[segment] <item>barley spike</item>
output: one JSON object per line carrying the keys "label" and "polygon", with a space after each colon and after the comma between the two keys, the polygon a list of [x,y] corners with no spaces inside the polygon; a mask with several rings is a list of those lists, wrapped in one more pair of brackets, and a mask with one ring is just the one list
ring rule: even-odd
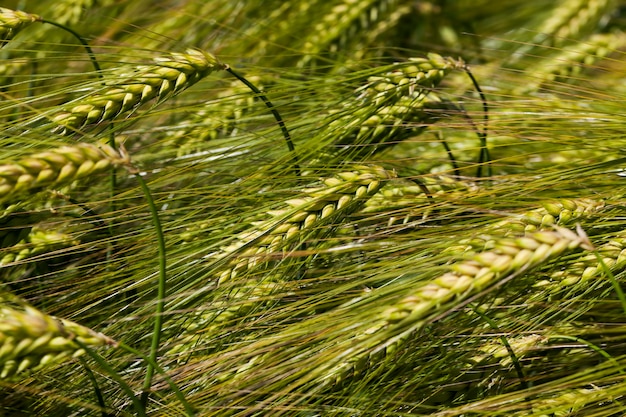
{"label": "barley spike", "polygon": [[263,262],[264,257],[273,252],[289,250],[297,247],[306,239],[311,239],[316,233],[319,238],[320,226],[333,223],[359,208],[362,204],[379,190],[384,180],[393,178],[395,174],[377,166],[354,166],[352,171],[339,172],[333,177],[322,179],[321,186],[307,189],[302,197],[286,201],[286,207],[268,212],[269,218],[255,223],[255,228],[238,236],[234,243],[222,249],[221,253],[211,256],[216,260],[233,257],[235,254],[235,259],[229,262],[229,267],[221,273],[220,281],[232,279],[242,271]]}
{"label": "barley spike", "polygon": [[323,122],[324,127],[319,134],[321,142],[325,142],[324,138],[332,138],[326,158],[336,159],[338,153],[341,159],[345,159],[346,155],[363,157],[378,151],[386,144],[397,143],[409,136],[423,131],[426,126],[435,122],[442,110],[448,107],[446,103],[432,91],[450,71],[464,67],[463,61],[443,57],[431,52],[426,58],[413,58],[406,62],[393,64],[390,71],[388,66],[383,74],[369,77],[367,83],[355,90],[355,98],[345,103],[342,108],[333,110]]}
{"label": "barley spike", "polygon": [[46,187],[64,185],[93,174],[105,171],[114,166],[128,163],[128,159],[109,146],[103,145],[94,145],[83,143],[72,146],[65,146],[38,153],[22,158],[16,162],[7,162],[0,165],[0,201],[6,201],[26,193],[32,193]]}
{"label": "barley spike", "polygon": [[35,371],[55,363],[61,362],[80,355],[85,352],[73,341],[77,340],[90,347],[115,346],[116,342],[102,334],[68,320],[58,319],[42,312],[26,304],[13,295],[3,292],[0,296],[0,380],[12,378],[26,370]]}
{"label": "barley spike", "polygon": [[[376,317],[363,326],[353,337],[336,342],[335,347],[338,359],[336,362],[323,364],[316,362],[316,373],[315,386],[330,388],[339,386],[345,381],[372,368],[406,344],[413,334],[443,313],[503,279],[539,266],[570,251],[581,248],[587,249],[584,238],[568,229],[557,228],[551,231],[528,233],[525,237],[534,241],[535,250],[529,250],[519,245],[515,238],[496,238],[497,243],[493,249],[476,254],[469,259],[453,264],[449,271],[439,276],[411,291],[392,305],[384,306],[376,306]],[[245,379],[248,372],[257,372],[264,363],[265,355],[254,357],[240,368],[234,380]],[[351,302],[345,308],[350,308]]]}
{"label": "barley spike", "polygon": [[549,59],[543,62],[533,71],[532,78],[528,82],[514,90],[514,94],[523,94],[536,91],[543,85],[547,86],[556,80],[563,81],[577,77],[586,69],[593,69],[595,62],[599,60],[613,52],[622,48],[626,45],[626,36],[622,33],[614,33],[606,34],[602,33],[593,35],[583,41],[571,46],[568,46],[566,50],[560,51]]}
{"label": "barley spike", "polygon": [[569,227],[580,221],[600,212],[605,208],[605,201],[587,198],[565,199],[546,201],[542,203],[542,207],[519,214],[512,215],[502,220],[489,225],[485,230],[486,236],[475,237],[471,239],[463,239],[456,245],[451,246],[446,249],[446,253],[456,254],[468,251],[477,250],[481,251],[493,246],[493,235],[509,236],[527,232],[534,232],[549,229],[555,226]]}
{"label": "barley spike", "polygon": [[545,20],[541,26],[537,30],[538,35],[535,42],[543,40],[546,33],[553,36],[549,43],[555,46],[560,46],[569,40],[577,38],[581,35],[597,26],[605,16],[615,9],[615,0],[567,0],[556,6],[549,18]]}
{"label": "barley spike", "polygon": [[[234,286],[227,293],[228,299],[217,299],[212,301],[208,311],[205,306],[203,311],[194,318],[192,327],[186,328],[186,333],[202,328],[204,334],[214,334],[225,325],[263,303],[270,295],[281,290],[281,283],[276,281],[270,276],[264,276],[263,280],[245,279],[237,280],[244,272],[268,263],[272,254],[296,249],[304,242],[315,244],[315,240],[328,233],[345,217],[359,208],[383,186],[385,180],[393,178],[396,174],[377,166],[359,166],[352,166],[352,171],[340,172],[331,177],[321,179],[319,186],[307,189],[299,198],[287,200],[284,208],[267,212],[268,218],[254,223],[254,229],[240,234],[234,242],[209,258],[216,262],[225,261],[224,266],[218,270],[220,286],[227,283]],[[191,334],[183,337],[171,350],[171,354],[196,346],[201,336]]]}
{"label": "barley spike", "polygon": [[[568,229],[558,228],[553,231],[538,232],[527,234],[526,238],[534,241],[536,250],[529,250],[519,245],[516,239],[506,238],[497,239],[497,243],[494,249],[476,254],[471,259],[452,265],[451,270],[408,294],[395,305],[382,308],[379,317],[364,334],[365,336],[355,338],[361,342],[360,354],[330,371],[324,383],[335,384],[363,369],[356,369],[357,364],[364,367],[370,362],[374,363],[373,358],[381,355],[385,357],[387,349],[395,349],[406,340],[412,330],[422,327],[428,318],[443,310],[444,306],[459,302],[485,289],[501,279],[517,272],[534,268],[573,249],[586,247],[583,238]],[[387,342],[369,347],[372,334],[380,332],[386,335]],[[354,347],[359,342],[351,339],[350,344]]]}
{"label": "barley spike", "polygon": [[104,90],[79,100],[68,103],[49,118],[58,126],[52,131],[66,136],[91,125],[95,125],[116,119],[120,115],[131,112],[141,105],[153,100],[160,102],[186,89],[214,71],[228,68],[209,53],[191,48],[184,53],[172,53],[168,56],[155,59],[155,65],[144,65],[133,68],[131,71],[118,74],[117,78],[124,81],[117,80],[108,83]]}
{"label": "barley spike", "polygon": [[0,47],[4,46],[9,41],[20,31],[27,26],[33,23],[41,21],[41,17],[37,15],[0,7]]}

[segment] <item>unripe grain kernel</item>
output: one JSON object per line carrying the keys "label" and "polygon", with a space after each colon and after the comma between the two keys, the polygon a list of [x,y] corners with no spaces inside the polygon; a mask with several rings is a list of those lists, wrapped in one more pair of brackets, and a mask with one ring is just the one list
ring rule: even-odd
{"label": "unripe grain kernel", "polygon": [[515,256],[520,250],[520,246],[517,245],[515,240],[507,239],[502,239],[496,242],[495,241],[494,249],[503,254],[511,256]]}
{"label": "unripe grain kernel", "polygon": [[555,219],[552,215],[548,214],[547,214],[542,217],[541,224],[542,227],[550,226],[554,224],[555,224],[556,220]]}
{"label": "unripe grain kernel", "polygon": [[539,242],[551,245],[556,244],[560,237],[553,232],[545,231],[541,231],[539,232],[533,233],[532,237]]}
{"label": "unripe grain kernel", "polygon": [[509,270],[511,265],[512,259],[510,256],[506,255],[499,255],[489,267],[492,271],[497,272],[503,272]]}
{"label": "unripe grain kernel", "polygon": [[534,251],[532,255],[531,264],[535,265],[540,263],[547,259],[551,256],[552,252],[552,246],[548,244],[542,244]]}
{"label": "unripe grain kernel", "polygon": [[540,244],[538,241],[529,237],[522,237],[514,239],[515,244],[521,248],[531,250],[535,250]]}
{"label": "unripe grain kernel", "polygon": [[62,167],[57,178],[58,183],[59,182],[63,182],[70,178],[74,177],[77,169],[76,168],[74,164],[68,163]]}
{"label": "unripe grain kernel", "polygon": [[90,160],[86,160],[79,166],[77,171],[76,172],[75,177],[78,179],[82,178],[89,175],[94,169],[95,168],[95,164],[94,162]]}
{"label": "unripe grain kernel", "polygon": [[567,199],[561,199],[563,200],[559,200],[559,201],[564,208],[568,210],[573,211],[578,207],[575,201]]}
{"label": "unripe grain kernel", "polygon": [[559,224],[566,224],[568,223],[572,220],[573,216],[572,211],[565,209],[563,210],[562,210],[559,216],[558,223]]}
{"label": "unripe grain kernel", "polygon": [[474,261],[468,261],[466,262],[456,263],[451,266],[451,269],[457,273],[472,276],[476,275],[482,267],[478,262]]}
{"label": "unripe grain kernel", "polygon": [[500,255],[497,254],[493,252],[481,252],[483,253],[479,253],[472,258],[481,265],[486,267],[490,267],[493,264],[497,262]]}
{"label": "unripe grain kernel", "polygon": [[52,181],[56,179],[56,174],[57,174],[54,170],[50,169],[44,169],[38,173],[37,177],[35,181],[35,184],[44,184]]}
{"label": "unripe grain kernel", "polygon": [[547,202],[542,204],[542,205],[550,215],[555,216],[553,217],[558,217],[560,213],[563,208],[563,205],[559,202]]}
{"label": "unripe grain kernel", "polygon": [[598,268],[596,267],[591,267],[591,266],[585,268],[580,278],[585,281],[595,277],[598,273]]}
{"label": "unripe grain kernel", "polygon": [[516,270],[525,266],[530,263],[532,259],[534,254],[532,250],[526,249],[521,249],[515,256],[511,262],[511,269]]}

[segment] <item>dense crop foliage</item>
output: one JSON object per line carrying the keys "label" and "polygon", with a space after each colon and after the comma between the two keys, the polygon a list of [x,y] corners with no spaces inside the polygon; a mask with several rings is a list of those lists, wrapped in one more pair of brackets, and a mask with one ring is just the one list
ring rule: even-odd
{"label": "dense crop foliage", "polygon": [[624,127],[626,3],[615,0],[507,1],[305,0],[269,1],[23,0],[0,4],[0,416],[265,416],[616,416],[626,413],[626,295],[626,252]]}

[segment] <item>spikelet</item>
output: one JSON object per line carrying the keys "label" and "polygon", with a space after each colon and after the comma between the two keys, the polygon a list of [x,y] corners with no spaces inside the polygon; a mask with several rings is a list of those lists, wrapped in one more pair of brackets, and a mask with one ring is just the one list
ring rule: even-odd
{"label": "spikelet", "polygon": [[[484,229],[486,234],[504,236],[516,235],[525,232],[534,232],[549,229],[556,225],[564,227],[572,226],[577,222],[602,211],[605,206],[605,201],[586,198],[578,199],[563,199],[543,202],[542,207],[517,215],[512,215],[508,218],[489,225]],[[449,246],[445,251],[447,253],[456,254],[474,250],[483,250],[492,246],[494,242],[488,238],[477,237],[470,239],[459,240],[458,245]]]}
{"label": "spikelet", "polygon": [[64,135],[68,135],[86,127],[113,120],[134,110],[138,107],[153,100],[160,102],[186,89],[214,71],[227,68],[210,54],[199,50],[191,49],[183,53],[172,53],[168,56],[155,59],[156,63],[152,65],[144,65],[132,68],[131,71],[119,73],[115,80],[109,83],[105,89],[87,97],[63,105],[61,110],[50,116],[51,121],[58,125],[53,132]]}
{"label": "spikelet", "polygon": [[[419,329],[427,318],[438,312],[443,311],[446,305],[453,305],[483,290],[504,277],[534,268],[571,250],[585,246],[585,240],[568,229],[560,228],[553,231],[535,232],[520,238],[505,238],[497,239],[493,250],[475,254],[471,259],[451,265],[451,271],[416,289],[392,306],[382,308],[378,319],[372,321],[372,326],[362,335],[355,338],[351,344],[356,355],[330,370],[322,383],[334,385],[374,365],[391,352],[399,348],[410,335],[410,328]],[[372,345],[367,341],[377,339],[372,335],[379,333],[385,334],[386,342]]]}
{"label": "spikelet", "polygon": [[464,67],[464,62],[431,53],[425,58],[413,58],[406,62],[394,64],[390,70],[379,76],[370,77],[367,83],[355,91],[355,98],[346,102],[342,108],[333,112],[323,121],[324,127],[319,134],[322,139],[328,137],[332,138],[329,153],[338,152],[343,155],[349,153],[352,158],[357,154],[371,154],[380,149],[384,144],[397,143],[409,136],[414,135],[424,130],[426,126],[435,122],[447,105],[432,91],[450,71]]}
{"label": "spikelet", "polygon": [[66,247],[79,244],[79,242],[70,235],[56,231],[50,230],[45,230],[38,228],[32,228],[27,237],[11,247],[3,248],[0,252],[0,267],[32,257],[62,247]]}
{"label": "spikelet", "polygon": [[[470,358],[473,366],[487,364],[498,363],[503,367],[508,367],[512,364],[512,359],[508,350],[499,338],[497,341],[490,341],[480,346],[476,354]],[[517,358],[520,359],[546,344],[548,338],[539,334],[532,334],[507,338],[507,342]]]}
{"label": "spikelet", "polygon": [[0,165],[0,201],[6,201],[26,193],[33,193],[45,187],[65,185],[82,178],[88,177],[94,174],[108,170],[110,167],[127,163],[127,159],[111,147],[104,145],[98,146],[84,143],[73,146],[66,146],[35,154],[22,158],[16,162],[8,162]]}
{"label": "spikelet", "polygon": [[5,293],[0,293],[0,380],[11,378],[25,371],[35,371],[51,365],[66,361],[85,353],[73,340],[77,340],[90,347],[113,346],[117,343],[109,338],[88,328],[67,320],[57,319],[19,301]]}
{"label": "spikelet", "polygon": [[[577,284],[582,283],[604,276],[605,272],[603,267],[599,262],[595,254],[586,254],[568,265],[566,269],[555,271],[551,273],[547,279],[539,280],[532,286],[541,292],[534,294],[532,298],[545,298],[546,292],[555,293],[564,288]],[[620,236],[616,236],[608,242],[602,245],[598,245],[596,248],[606,266],[612,271],[621,271],[626,265],[626,238]]]}
{"label": "spikelet", "polygon": [[27,26],[36,22],[41,21],[41,17],[37,15],[0,7],[0,47],[4,46],[10,40],[20,31]]}

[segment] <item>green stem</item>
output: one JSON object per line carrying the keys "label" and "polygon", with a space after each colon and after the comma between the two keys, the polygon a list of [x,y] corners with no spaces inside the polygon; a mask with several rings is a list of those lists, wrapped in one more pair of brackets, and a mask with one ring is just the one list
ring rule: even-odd
{"label": "green stem", "polygon": [[89,367],[86,362],[83,358],[79,358],[79,362],[80,361],[87,375],[93,386],[97,401],[101,409],[101,413],[102,417],[112,417],[112,415],[106,411],[107,407],[103,397],[102,392],[92,371]]}
{"label": "green stem", "polygon": [[150,390],[159,348],[163,322],[163,315],[165,303],[166,291],[166,282],[167,278],[166,271],[166,252],[164,235],[155,203],[149,188],[146,183],[140,175],[136,174],[136,178],[140,185],[147,201],[151,214],[157,237],[158,244],[159,274],[155,318],[152,339],[148,364],[146,368],[146,373],[143,386],[142,403],[146,405]]}
{"label": "green stem", "polygon": [[106,360],[78,339],[73,339],[74,342],[82,349],[112,378],[129,397],[138,416],[141,417],[146,417],[145,409],[130,387],[116,371],[110,366]]}
{"label": "green stem", "polygon": [[156,371],[161,375],[168,384],[174,393],[185,409],[186,413],[188,417],[195,417],[195,412],[192,406],[188,403],[186,399],[176,384],[167,374],[164,369],[159,366],[157,362],[153,361],[150,357],[148,357],[137,350],[123,343],[119,343],[118,347],[142,358],[147,362],[153,366]]}
{"label": "green stem", "polygon": [[253,84],[244,77],[227,66],[226,70],[253,91],[264,103],[272,113],[282,132],[290,152],[294,154],[293,160],[294,166],[294,171],[296,176],[300,176],[300,169],[298,164],[294,146],[289,132],[280,114],[268,98]]}
{"label": "green stem", "polygon": [[41,19],[40,22],[45,24],[49,24],[56,27],[61,29],[71,34],[82,44],[86,51],[99,77],[102,78],[101,69],[96,59],[92,49],[80,34],[68,27],[62,24],[44,19]]}
{"label": "green stem", "polygon": [[481,99],[483,106],[483,130],[479,134],[481,148],[479,154],[477,173],[477,177],[482,177],[482,164],[487,162],[487,175],[492,177],[492,168],[491,168],[489,151],[487,145],[488,123],[489,119],[488,110],[489,110],[487,101],[485,96],[477,81],[471,72],[468,66],[465,66],[464,70],[472,82]]}

